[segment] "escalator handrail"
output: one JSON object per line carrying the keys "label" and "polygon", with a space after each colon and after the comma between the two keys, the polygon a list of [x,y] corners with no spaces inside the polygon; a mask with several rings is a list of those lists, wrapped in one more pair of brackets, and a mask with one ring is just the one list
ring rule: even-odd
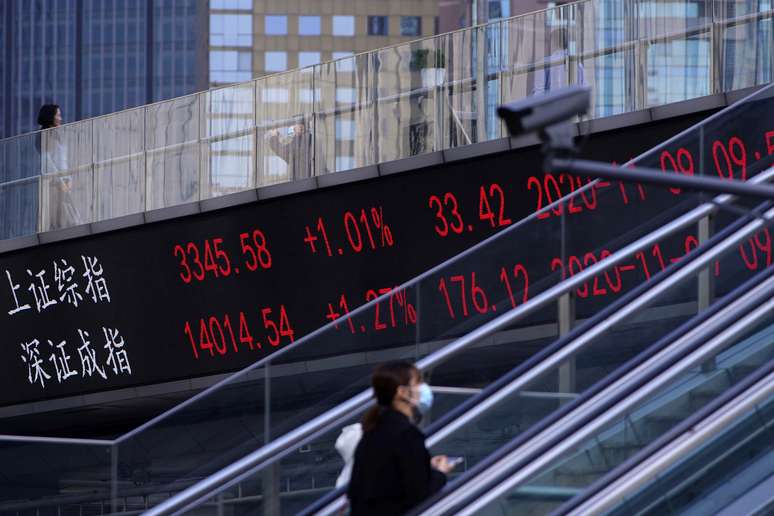
{"label": "escalator handrail", "polygon": [[552,515],[565,514],[582,509],[578,508],[595,505],[603,500],[595,500],[601,495],[606,497],[613,496],[619,496],[620,491],[614,488],[623,477],[642,474],[633,470],[639,466],[647,460],[652,460],[677,440],[680,436],[689,432],[730,402],[732,398],[736,398],[757,382],[768,376],[774,379],[771,375],[774,370],[774,359],[770,360],[739,383],[706,405],[673,428],[596,481],[582,492],[558,508]]}
{"label": "escalator handrail", "polygon": [[[457,353],[551,303],[638,252],[718,211],[721,205],[730,203],[735,196],[724,194],[691,210],[652,232],[625,246],[599,262],[537,295],[529,301],[510,310],[441,348],[415,363],[420,370],[425,370],[441,364]],[[297,446],[300,441],[347,416],[370,401],[372,396],[371,389],[366,389],[343,403],[328,410],[222,469],[203,479],[187,489],[171,497],[148,511],[151,516],[166,514],[186,506],[289,448]],[[767,181],[774,176],[774,167],[757,175],[749,180],[754,183]]]}
{"label": "escalator handrail", "polygon": [[[739,219],[716,234],[694,251],[691,260],[681,260],[672,264],[652,277],[648,282],[642,283],[574,328],[567,334],[541,350],[484,388],[477,394],[465,400],[445,414],[426,429],[426,446],[430,448],[445,437],[451,430],[450,425],[456,420],[455,426],[460,426],[468,420],[475,418],[485,400],[494,394],[507,388],[530,370],[535,370],[547,359],[560,351],[583,334],[618,312],[649,290],[692,262],[719,242],[740,228],[750,217],[746,216]],[[622,376],[642,360],[653,355],[673,341],[701,324],[734,301],[751,287],[760,282],[762,277],[757,275],[729,293],[701,313],[682,324],[644,351],[606,376],[573,401],[566,404],[539,423],[547,426]],[[325,510],[323,514],[334,512],[344,504],[342,498],[346,487],[341,487],[319,499],[298,515],[305,516]],[[521,435],[528,438],[542,429],[538,423]],[[774,268],[763,270],[763,277],[774,274]]]}
{"label": "escalator handrail", "polygon": [[[518,480],[517,476],[541,460],[545,461],[547,453],[577,443],[583,433],[593,430],[617,413],[641,401],[638,397],[648,390],[658,386],[658,381],[671,381],[669,376],[678,374],[690,366],[682,363],[701,353],[708,353],[723,345],[730,330],[726,328],[718,335],[708,340],[704,334],[698,334],[677,345],[682,350],[688,349],[688,354],[676,357],[655,375],[648,375],[643,371],[635,372],[631,385],[623,387],[601,403],[591,399],[589,407],[581,406],[575,412],[579,414],[575,421],[560,421],[531,441],[524,442],[517,438],[500,448],[487,459],[485,468],[476,468],[456,479],[449,488],[421,507],[420,511],[438,503],[444,503],[444,510],[459,509],[473,493],[486,493],[481,499],[491,497],[495,487]],[[751,319],[765,316],[774,304],[770,293],[774,287],[774,281],[770,278],[742,301],[750,311],[740,310],[736,305],[727,309],[731,316],[739,318],[729,327],[735,329],[749,323]],[[525,453],[507,465],[497,464],[509,459],[524,448],[529,448],[529,453]],[[458,499],[450,503],[445,500],[452,496]],[[647,362],[638,369],[645,369],[650,366]],[[430,513],[436,514],[437,507],[432,507]],[[495,478],[483,478],[492,473]],[[462,491],[468,496],[457,495]]]}
{"label": "escalator handrail", "polygon": [[[477,395],[466,400],[445,415],[428,429],[427,447],[431,447],[455,430],[476,418],[492,404],[491,399],[505,397],[529,381],[528,377],[535,378],[547,372],[552,355],[561,355],[562,350],[591,329],[605,324],[613,314],[620,316],[637,308],[631,306],[645,302],[644,294],[657,288],[666,278],[671,278],[666,288],[680,281],[680,271],[683,278],[705,266],[701,262],[709,262],[715,258],[714,252],[707,256],[717,242],[724,240],[737,231],[751,217],[745,217],[726,228],[696,250],[698,254],[674,264],[655,276],[574,329],[565,337],[557,341],[485,388]],[[692,318],[595,384],[573,401],[566,404],[517,437],[516,441],[525,442],[541,432],[622,377],[644,360],[654,355],[671,343],[708,319],[737,299],[748,289],[774,273],[774,269],[768,267],[701,314]],[[330,514],[343,506],[343,487],[317,501],[301,514]],[[469,472],[472,474],[487,468],[491,461],[484,460]],[[686,274],[683,269],[690,266]]]}

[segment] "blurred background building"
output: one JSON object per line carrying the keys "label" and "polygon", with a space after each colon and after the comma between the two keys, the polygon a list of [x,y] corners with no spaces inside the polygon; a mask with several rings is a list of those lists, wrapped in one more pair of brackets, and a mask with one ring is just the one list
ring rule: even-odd
{"label": "blurred background building", "polygon": [[542,0],[346,0],[334,2],[330,0],[210,0],[210,82],[214,85],[247,80],[252,77],[310,65],[408,41],[522,13],[544,8],[550,3]]}
{"label": "blurred background building", "polygon": [[66,122],[87,118],[207,89],[207,45],[208,5],[202,0],[132,0],[124,2],[101,0],[3,0],[0,6],[0,137],[7,137],[37,129],[36,118],[39,107],[46,102],[60,104]]}
{"label": "blurred background building", "polygon": [[[556,6],[567,2],[538,0],[172,0],[3,0],[0,4],[0,139],[37,129],[36,118],[39,107],[46,102],[61,105],[65,122],[75,121],[283,71],[299,68],[441,33]],[[642,103],[655,104],[708,93],[711,81],[739,80],[734,65],[750,69],[751,60],[758,64],[759,75],[764,76],[770,67],[771,31],[764,25],[753,33],[744,28],[730,32],[722,43],[727,65],[723,77],[717,76],[703,64],[712,43],[704,30],[692,37],[650,45],[645,51],[649,77],[646,90],[639,93]],[[711,16],[704,0],[639,0],[633,1],[607,0],[598,2],[594,16],[599,31],[582,36],[575,20],[552,18],[548,14],[539,27],[525,27],[524,37],[550,37],[551,27],[566,29],[568,52],[577,53],[657,34],[667,34],[707,23]],[[594,75],[584,79],[595,87],[595,101],[599,114],[611,115],[625,109],[623,98],[637,98],[626,91],[634,86],[626,82],[622,52],[595,57]],[[722,3],[729,16],[769,8],[774,0],[731,0]],[[755,56],[749,54],[749,45],[739,44],[752,37],[759,39]],[[489,49],[493,67],[499,66],[497,49]],[[623,20],[639,18],[649,22],[626,25]],[[503,32],[501,47],[507,48],[509,36]],[[723,86],[732,89],[744,84]]]}
{"label": "blurred background building", "polygon": [[543,8],[552,3],[539,0],[208,0],[3,0],[0,4],[0,139],[37,129],[37,111],[44,102],[60,104],[66,123],[204,90],[210,86],[247,80],[262,75],[304,66],[508,16]]}

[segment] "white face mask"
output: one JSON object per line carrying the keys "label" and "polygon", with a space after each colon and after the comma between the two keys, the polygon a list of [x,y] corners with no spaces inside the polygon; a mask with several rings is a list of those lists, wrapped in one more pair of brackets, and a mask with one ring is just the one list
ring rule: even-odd
{"label": "white face mask", "polygon": [[424,382],[418,385],[418,395],[414,397],[414,390],[410,387],[412,390],[412,397],[405,400],[416,409],[420,414],[425,415],[431,409],[433,402],[433,393],[429,385]]}

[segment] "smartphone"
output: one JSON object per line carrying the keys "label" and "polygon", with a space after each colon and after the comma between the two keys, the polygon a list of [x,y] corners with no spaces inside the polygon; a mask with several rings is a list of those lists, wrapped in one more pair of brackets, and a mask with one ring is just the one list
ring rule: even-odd
{"label": "smartphone", "polygon": [[458,465],[464,461],[464,457],[458,456],[447,456],[447,463],[451,466],[453,467]]}

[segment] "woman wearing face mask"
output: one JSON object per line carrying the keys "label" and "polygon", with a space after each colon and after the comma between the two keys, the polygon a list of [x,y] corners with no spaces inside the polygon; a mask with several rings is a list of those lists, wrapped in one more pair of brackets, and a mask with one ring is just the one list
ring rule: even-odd
{"label": "woman wearing face mask", "polygon": [[363,436],[357,447],[348,492],[351,515],[394,515],[404,513],[441,489],[446,481],[446,476],[453,468],[444,455],[431,458],[425,446],[425,436],[415,425],[416,413],[427,412],[432,402],[432,391],[422,380],[420,371],[407,361],[380,365],[372,374],[372,385],[377,404],[366,413],[362,422]]}

